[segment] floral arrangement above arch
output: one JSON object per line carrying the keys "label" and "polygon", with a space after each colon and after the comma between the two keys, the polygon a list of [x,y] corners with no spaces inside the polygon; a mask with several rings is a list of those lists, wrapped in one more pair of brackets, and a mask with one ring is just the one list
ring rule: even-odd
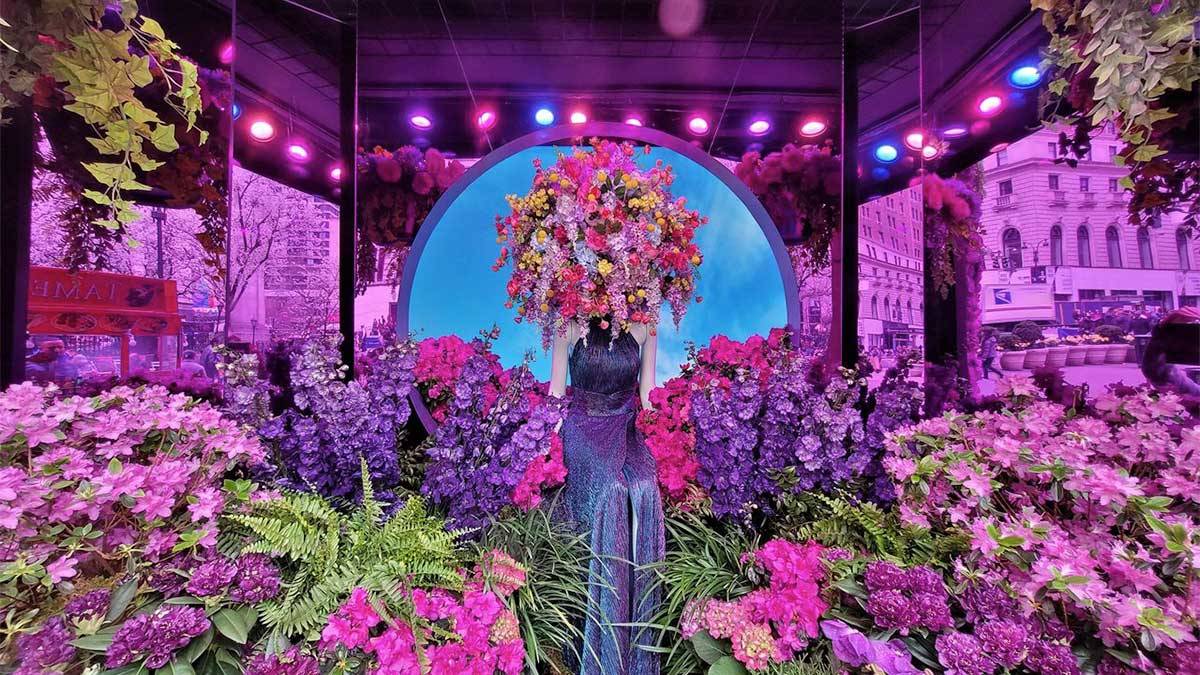
{"label": "floral arrangement above arch", "polygon": [[[377,256],[387,254],[378,248],[390,249],[410,245],[419,228],[437,201],[455,181],[465,173],[465,166],[457,160],[449,159],[433,147],[423,151],[413,146],[403,146],[393,151],[377,146],[369,152],[360,150],[356,161],[359,183],[359,241],[357,261],[358,292],[363,292],[371,279],[375,278]],[[398,280],[403,261],[401,256],[394,256],[385,276],[393,282]]]}
{"label": "floral arrangement above arch", "polygon": [[669,304],[677,326],[694,295],[702,255],[694,241],[695,231],[708,220],[686,206],[686,198],[673,196],[670,190],[674,177],[672,167],[659,160],[650,169],[641,169],[634,158],[637,150],[632,143],[591,138],[590,150],[576,147],[570,154],[559,153],[556,163],[546,168],[536,159],[532,189],[524,196],[509,195],[510,215],[496,217],[497,240],[503,243],[494,271],[511,264],[507,306],[517,308],[517,320],[535,323],[542,329],[544,346],[549,346],[552,335],[564,332],[569,321],[611,320],[613,334],[633,323],[657,325],[663,303]]}
{"label": "floral arrangement above arch", "polygon": [[946,298],[955,281],[955,257],[969,250],[982,251],[983,245],[980,223],[980,202],[978,194],[962,180],[941,178],[935,174],[928,174],[914,180],[912,185],[921,187],[924,206],[924,246],[931,251],[927,273],[939,294]]}
{"label": "floral arrangement above arch", "polygon": [[840,223],[841,159],[833,151],[832,143],[821,145],[788,145],[781,151],[762,156],[759,152],[746,153],[733,171],[759,199],[787,243],[801,245],[805,253],[804,265],[814,272],[821,272],[830,266],[830,248]]}
{"label": "floral arrangement above arch", "polygon": [[[1089,153],[1091,132],[1102,125],[1112,125],[1126,145],[1114,161],[1130,170],[1120,183],[1133,194],[1129,208],[1131,222],[1138,223],[1170,211],[1183,212],[1187,228],[1195,228],[1200,208],[1200,161],[1169,157],[1168,152],[1195,122],[1198,106],[1194,88],[1200,77],[1199,42],[1194,31],[1200,11],[1200,0],[1157,0],[1149,3],[1124,0],[1032,0],[1032,8],[1043,12],[1042,20],[1051,38],[1043,63],[1053,69],[1054,77],[1049,86],[1051,100],[1046,107],[1046,121],[1070,125],[1075,131],[1060,134],[1060,160],[1072,164]],[[1192,137],[1186,141],[1189,146],[1195,143],[1193,125]]]}

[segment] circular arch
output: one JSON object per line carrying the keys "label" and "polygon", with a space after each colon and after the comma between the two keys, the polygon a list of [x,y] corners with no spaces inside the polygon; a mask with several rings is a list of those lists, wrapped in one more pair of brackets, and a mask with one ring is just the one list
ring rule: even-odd
{"label": "circular arch", "polygon": [[[779,271],[783,288],[788,329],[797,334],[802,322],[798,288],[787,249],[775,225],[756,196],[724,165],[686,140],[654,129],[610,122],[589,122],[582,124],[561,125],[531,132],[504,145],[487,154],[469,168],[438,200],[420,227],[408,254],[398,289],[395,318],[398,335],[408,335],[410,300],[420,257],[438,224],[455,201],[472,183],[501,162],[529,148],[558,143],[583,144],[587,138],[596,137],[635,141],[671,150],[696,163],[720,181],[745,207],[766,238]],[[416,412],[425,428],[432,432],[437,425],[415,389],[411,398]]]}

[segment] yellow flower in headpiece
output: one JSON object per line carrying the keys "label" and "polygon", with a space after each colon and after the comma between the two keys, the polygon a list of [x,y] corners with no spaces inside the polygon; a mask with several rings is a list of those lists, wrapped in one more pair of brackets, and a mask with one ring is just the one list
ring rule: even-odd
{"label": "yellow flower in headpiece", "polygon": [[597,268],[600,274],[604,276],[608,275],[613,269],[612,263],[607,260],[601,259],[598,264]]}

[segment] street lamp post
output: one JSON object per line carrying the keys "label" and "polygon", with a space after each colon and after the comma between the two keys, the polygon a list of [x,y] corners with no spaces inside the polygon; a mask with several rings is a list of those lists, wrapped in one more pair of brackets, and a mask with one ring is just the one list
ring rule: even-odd
{"label": "street lamp post", "polygon": [[258,323],[257,318],[251,318],[250,322],[252,330],[252,336],[251,345],[256,344],[256,331]]}
{"label": "street lamp post", "polygon": [[163,228],[166,218],[166,213],[163,207],[156,206],[151,208],[151,217],[156,226],[156,236],[157,278],[164,279],[163,233]]}

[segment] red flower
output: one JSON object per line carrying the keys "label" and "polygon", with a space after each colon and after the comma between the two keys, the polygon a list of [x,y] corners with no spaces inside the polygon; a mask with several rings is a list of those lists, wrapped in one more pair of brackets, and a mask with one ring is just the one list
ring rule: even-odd
{"label": "red flower", "polygon": [[426,171],[421,171],[414,176],[413,183],[413,189],[417,194],[424,195],[429,195],[434,186],[434,180],[432,175]]}
{"label": "red flower", "polygon": [[401,166],[396,160],[389,157],[379,159],[376,163],[376,172],[382,182],[389,183],[395,183],[399,181],[403,174]]}

